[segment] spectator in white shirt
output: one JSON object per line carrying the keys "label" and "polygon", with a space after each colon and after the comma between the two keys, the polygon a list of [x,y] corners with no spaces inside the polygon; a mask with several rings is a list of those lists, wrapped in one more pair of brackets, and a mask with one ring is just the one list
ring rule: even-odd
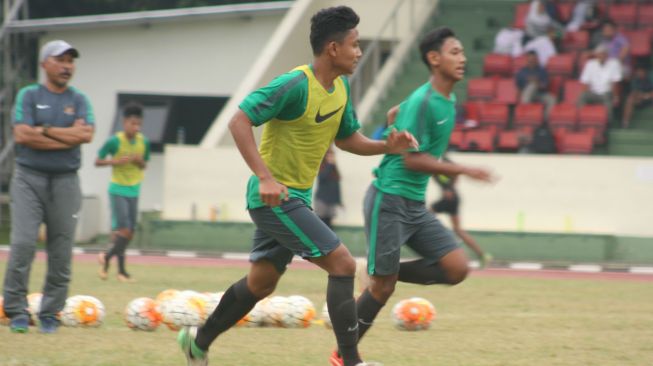
{"label": "spectator in white shirt", "polygon": [[533,0],[530,5],[530,7],[526,17],[526,34],[531,38],[537,38],[535,37],[546,35],[549,28],[553,27],[556,28],[561,28],[561,25],[558,23],[547,13],[544,1],[538,0]]}
{"label": "spectator in white shirt", "polygon": [[585,65],[580,78],[580,82],[585,85],[585,90],[578,99],[578,107],[588,104],[604,104],[608,112],[609,119],[611,119],[613,106],[619,105],[619,94],[617,90],[618,84],[622,79],[621,67],[618,60],[612,58],[608,58],[608,51],[606,45],[600,44],[594,51],[596,58],[589,60]]}
{"label": "spectator in white shirt", "polygon": [[537,55],[539,64],[545,68],[550,57],[556,55],[557,53],[556,41],[557,37],[557,31],[555,27],[550,27],[545,35],[540,36],[528,42],[524,47],[524,52],[527,53],[530,51],[534,51]]}

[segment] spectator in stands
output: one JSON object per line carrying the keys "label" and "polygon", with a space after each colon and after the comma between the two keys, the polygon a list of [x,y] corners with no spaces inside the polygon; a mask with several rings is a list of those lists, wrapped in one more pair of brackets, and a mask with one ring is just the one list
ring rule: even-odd
{"label": "spectator in stands", "polygon": [[527,52],[527,62],[526,66],[519,70],[516,76],[516,84],[521,93],[521,103],[535,103],[539,102],[545,104],[545,114],[547,118],[549,113],[556,102],[555,97],[547,91],[549,81],[547,72],[538,62],[537,54],[533,51]]}
{"label": "spectator in stands", "polygon": [[572,13],[570,21],[566,24],[566,31],[573,32],[583,29],[590,31],[592,33],[600,27],[600,15],[598,7],[595,0],[579,0],[574,7]]}
{"label": "spectator in stands", "polygon": [[318,173],[317,182],[317,186],[314,204],[314,210],[317,216],[330,228],[332,228],[332,221],[336,214],[337,207],[342,205],[341,196],[340,181],[341,177],[335,159],[335,152],[331,146],[327,151],[322,162]]}
{"label": "spectator in stands", "polygon": [[520,29],[516,28],[502,28],[497,34],[495,38],[495,43],[493,53],[510,55],[514,57],[520,56],[523,52],[523,47],[524,31]]}
{"label": "spectator in stands", "polygon": [[622,76],[626,78],[630,75],[630,45],[628,39],[620,32],[618,32],[614,22],[608,20],[603,23],[601,30],[602,39],[601,43],[607,47],[608,57],[616,59],[619,61],[622,68]]}
{"label": "spectator in stands", "polygon": [[580,77],[580,81],[586,88],[579,98],[578,103],[578,107],[588,104],[595,104],[600,103],[604,104],[608,112],[609,119],[611,119],[612,111],[612,107],[619,104],[619,95],[616,88],[618,84],[622,79],[621,68],[617,59],[608,58],[608,50],[604,43],[596,47],[594,51],[596,58],[588,60],[584,67]]}
{"label": "spectator in stands", "polygon": [[528,37],[535,38],[546,35],[551,27],[556,28],[561,28],[561,25],[547,13],[545,0],[532,0],[526,19],[526,33]]}
{"label": "spectator in stands", "polygon": [[648,106],[652,104],[653,98],[653,82],[649,74],[649,70],[642,66],[638,66],[635,70],[633,79],[631,83],[631,92],[625,103],[622,124],[622,128],[628,128],[629,126],[634,108]]}
{"label": "spectator in stands", "polygon": [[528,42],[524,47],[525,52],[531,51],[535,51],[537,55],[539,63],[542,67],[546,67],[548,61],[550,57],[556,55],[558,52],[558,48],[557,44],[558,40],[558,33],[556,27],[549,27],[548,32],[544,35],[538,37]]}

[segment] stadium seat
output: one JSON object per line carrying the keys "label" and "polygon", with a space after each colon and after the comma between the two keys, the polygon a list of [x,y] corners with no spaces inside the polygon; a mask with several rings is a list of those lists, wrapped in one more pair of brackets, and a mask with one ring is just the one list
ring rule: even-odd
{"label": "stadium seat", "polygon": [[563,86],[566,79],[562,76],[558,75],[559,76],[554,76],[549,78],[549,82],[548,91],[558,100],[560,99],[560,95],[562,87]]}
{"label": "stadium seat", "polygon": [[608,112],[604,105],[585,105],[578,110],[578,126],[580,131],[592,131],[594,135],[594,142],[601,144],[605,142],[604,136],[608,121]]}
{"label": "stadium seat", "polygon": [[489,101],[494,99],[496,86],[496,80],[492,78],[476,78],[474,79],[470,79],[468,83],[468,98],[471,100],[484,100]]}
{"label": "stadium seat", "polygon": [[481,126],[493,125],[503,129],[507,126],[509,119],[509,110],[507,104],[497,103],[484,103],[479,106],[479,122]]}
{"label": "stadium seat", "polygon": [[525,29],[525,21],[529,10],[530,4],[529,2],[525,3],[521,3],[516,5],[515,8],[513,22],[513,27],[523,29]]}
{"label": "stadium seat", "polygon": [[572,53],[565,53],[563,54],[558,54],[550,57],[546,65],[546,69],[550,76],[557,75],[568,77],[573,76],[575,67],[575,63],[576,55]]}
{"label": "stadium seat", "polygon": [[549,125],[552,130],[564,129],[569,131],[573,130],[576,126],[578,119],[578,112],[576,106],[571,104],[556,104],[551,110],[549,117]]}
{"label": "stadium seat", "polygon": [[637,22],[640,29],[643,27],[649,26],[650,27],[653,23],[653,4],[643,4],[639,6],[638,11]]}
{"label": "stadium seat", "polygon": [[494,101],[496,103],[501,103],[509,105],[513,105],[517,104],[519,96],[519,92],[515,83],[515,80],[511,78],[506,78],[497,80],[496,89],[496,95]]}
{"label": "stadium seat", "polygon": [[560,15],[561,20],[565,23],[569,21],[573,12],[574,4],[570,3],[558,3],[557,6],[559,15]]}
{"label": "stadium seat", "polygon": [[635,31],[623,31],[624,34],[628,39],[630,43],[630,52],[633,57],[649,57],[651,54],[651,35],[648,31],[644,30],[639,30]]}
{"label": "stadium seat", "polygon": [[544,117],[544,108],[542,104],[537,104],[534,103],[530,104],[520,104],[516,106],[513,119],[515,126],[527,126],[536,127],[542,124]]}
{"label": "stadium seat", "polygon": [[498,76],[507,77],[511,75],[512,71],[512,58],[510,55],[496,54],[490,53],[492,54],[488,54],[484,57],[483,72],[484,76]]}
{"label": "stadium seat", "polygon": [[561,141],[559,148],[559,153],[570,154],[591,154],[593,147],[593,137],[592,133],[584,132],[568,132],[563,135]]}
{"label": "stadium seat", "polygon": [[483,104],[482,102],[466,101],[463,106],[465,115],[465,119],[468,120],[478,121],[479,119],[479,109],[481,104]]}
{"label": "stadium seat", "polygon": [[583,51],[579,53],[577,61],[578,68],[578,72],[579,76],[581,74],[584,67],[588,60],[592,59],[594,57],[593,52],[589,51]]}
{"label": "stadium seat", "polygon": [[633,28],[637,22],[637,4],[630,3],[632,4],[613,4],[608,7],[608,17],[618,26]]}
{"label": "stadium seat", "polygon": [[494,135],[493,131],[484,129],[479,129],[475,130],[472,130],[465,133],[461,147],[462,150],[471,151],[477,151],[490,152],[494,151]]}
{"label": "stadium seat", "polygon": [[564,103],[576,105],[580,96],[586,87],[583,84],[576,80],[567,80],[564,84],[564,92],[563,101]]}
{"label": "stadium seat", "polygon": [[519,137],[519,132],[515,130],[510,130],[506,131],[501,131],[498,136],[497,149],[504,151],[516,151],[520,148]]}
{"label": "stadium seat", "polygon": [[562,43],[563,50],[566,52],[575,51],[580,51],[588,49],[589,45],[589,33],[586,31],[578,31],[574,32],[569,32],[565,33]]}
{"label": "stadium seat", "polygon": [[523,55],[515,57],[514,56],[512,63],[512,71],[513,75],[516,75],[519,70],[520,70],[527,65],[527,55]]}
{"label": "stadium seat", "polygon": [[453,130],[451,134],[449,142],[449,146],[455,148],[459,148],[461,145],[463,138],[464,133],[460,130]]}

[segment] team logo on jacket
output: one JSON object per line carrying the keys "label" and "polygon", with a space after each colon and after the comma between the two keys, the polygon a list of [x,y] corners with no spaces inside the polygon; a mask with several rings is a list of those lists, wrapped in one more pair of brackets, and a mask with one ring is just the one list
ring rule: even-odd
{"label": "team logo on jacket", "polygon": [[75,111],[74,106],[70,105],[69,106],[65,106],[63,110],[64,114],[69,115],[74,115],[75,113]]}

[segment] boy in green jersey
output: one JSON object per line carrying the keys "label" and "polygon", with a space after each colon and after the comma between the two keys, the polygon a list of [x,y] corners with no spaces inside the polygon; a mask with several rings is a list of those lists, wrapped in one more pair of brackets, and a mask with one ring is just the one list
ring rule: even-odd
{"label": "boy in green jersey", "polygon": [[[271,294],[295,254],[323,268],[329,275],[326,298],[338,346],[343,356],[345,366],[372,365],[362,362],[357,349],[358,327],[353,289],[355,262],[348,250],[336,235],[311,209],[312,187],[325,154],[333,141],[340,149],[361,155],[400,153],[418,145],[409,132],[391,132],[386,141],[370,140],[358,132],[359,126],[350,100],[348,81],[343,75],[352,73],[361,55],[356,27],[360,19],[350,7],[340,6],[321,10],[312,17],[310,38],[314,56],[313,64],[301,66],[275,79],[268,85],[253,92],[240,104],[240,109],[229,123],[229,128],[244,159],[254,173],[249,180],[247,192],[247,208],[256,226],[249,274],[231,286],[225,293],[216,309],[201,328],[185,328],[180,331],[178,339],[189,365],[206,365],[209,346],[219,335],[227,330],[250,311],[259,300]],[[254,137],[252,127],[264,125],[261,143],[258,149]]]}
{"label": "boy in green jersey", "polygon": [[[433,174],[442,174],[450,176],[466,175],[479,181],[491,181],[492,177],[488,171],[445,162],[440,159],[446,150],[455,121],[455,95],[451,92],[455,84],[463,79],[466,59],[461,43],[449,28],[439,28],[426,34],[420,44],[421,55],[431,74],[430,80],[418,88],[398,106],[389,111],[389,122],[394,121],[393,128],[400,131],[407,131],[414,135],[419,144],[418,149],[400,154],[386,154],[375,173],[376,178],[366,194],[364,203],[365,225],[368,243],[367,270],[371,280],[357,301],[359,339],[370,328],[375,318],[394,291],[397,281],[421,284],[457,284],[466,277],[468,270],[467,258],[450,233],[425,206],[425,193],[429,179]],[[400,248],[405,243],[423,258],[417,260],[400,263]],[[335,351],[330,360],[333,366],[342,365]]]}

